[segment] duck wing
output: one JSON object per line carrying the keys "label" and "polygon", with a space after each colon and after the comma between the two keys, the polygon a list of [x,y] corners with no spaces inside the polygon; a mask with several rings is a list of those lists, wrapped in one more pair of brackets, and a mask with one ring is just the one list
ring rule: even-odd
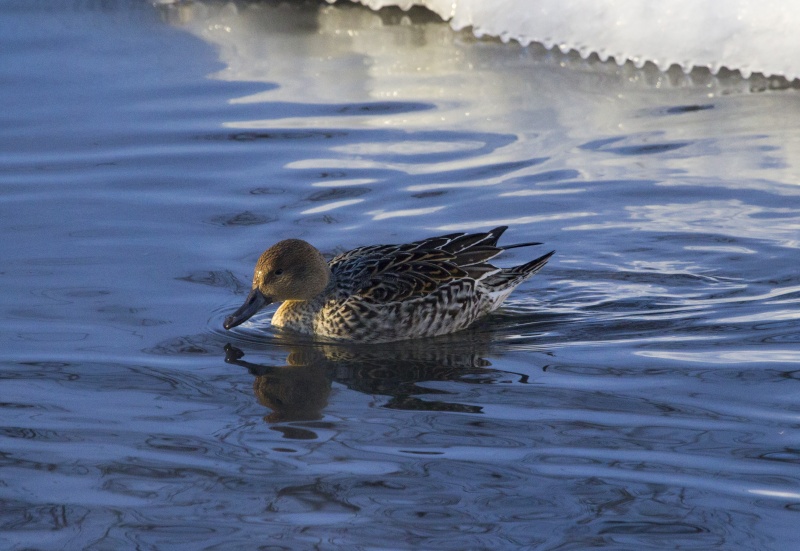
{"label": "duck wing", "polygon": [[507,227],[498,227],[488,232],[475,234],[455,233],[435,237],[400,245],[377,245],[358,248],[339,255],[330,262],[331,269],[339,288],[351,296],[356,295],[366,302],[377,303],[400,302],[424,297],[454,284],[472,283],[500,272],[498,268],[488,262],[504,250],[495,244]]}

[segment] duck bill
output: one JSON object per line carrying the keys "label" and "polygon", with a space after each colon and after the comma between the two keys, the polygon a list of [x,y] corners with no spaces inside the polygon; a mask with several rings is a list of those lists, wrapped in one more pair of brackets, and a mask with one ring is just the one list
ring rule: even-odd
{"label": "duck bill", "polygon": [[273,301],[267,297],[257,289],[252,289],[242,305],[231,315],[224,320],[223,326],[227,331],[241,324],[249,319],[254,315],[262,308]]}

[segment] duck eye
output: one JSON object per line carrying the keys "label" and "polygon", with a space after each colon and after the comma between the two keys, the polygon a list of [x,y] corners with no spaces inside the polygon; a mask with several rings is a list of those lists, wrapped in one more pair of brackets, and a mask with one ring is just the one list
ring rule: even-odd
{"label": "duck eye", "polygon": [[283,270],[281,269],[277,269],[273,272],[274,274],[274,275],[278,276],[283,274]]}

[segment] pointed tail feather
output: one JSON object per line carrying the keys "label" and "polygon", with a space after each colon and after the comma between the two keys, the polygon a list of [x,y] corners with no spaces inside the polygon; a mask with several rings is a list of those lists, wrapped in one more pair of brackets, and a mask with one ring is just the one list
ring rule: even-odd
{"label": "pointed tail feather", "polygon": [[540,257],[522,265],[511,268],[508,271],[512,273],[521,275],[525,278],[532,276],[542,268],[555,253],[557,251],[552,251]]}
{"label": "pointed tail feather", "polygon": [[539,271],[556,252],[552,251],[527,263],[510,268],[504,269],[488,277],[484,281],[485,285],[498,291],[506,289],[512,289]]}
{"label": "pointed tail feather", "polygon": [[524,243],[520,243],[511,245],[507,245],[500,247],[504,250],[508,250],[511,249],[524,247],[541,245],[543,243],[539,242],[526,242]]}

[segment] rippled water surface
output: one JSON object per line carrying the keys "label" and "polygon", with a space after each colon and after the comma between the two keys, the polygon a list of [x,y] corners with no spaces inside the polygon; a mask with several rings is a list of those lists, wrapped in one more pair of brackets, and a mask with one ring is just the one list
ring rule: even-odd
{"label": "rippled water surface", "polygon": [[[172,6],[120,0],[107,2],[7,2],[0,6],[0,277],[0,542],[3,549],[655,549],[794,550],[800,545],[800,93],[773,81],[621,68],[457,33],[424,11],[376,13],[351,5],[188,2]],[[297,339],[270,329],[267,313],[232,333],[221,330],[222,319],[242,302],[259,252],[280,238],[303,237],[330,255],[362,244],[400,242],[453,231],[480,230],[508,224],[507,243],[538,240],[550,248],[509,250],[505,266],[555,248],[557,255],[497,313],[466,332],[427,341],[348,347]]]}

